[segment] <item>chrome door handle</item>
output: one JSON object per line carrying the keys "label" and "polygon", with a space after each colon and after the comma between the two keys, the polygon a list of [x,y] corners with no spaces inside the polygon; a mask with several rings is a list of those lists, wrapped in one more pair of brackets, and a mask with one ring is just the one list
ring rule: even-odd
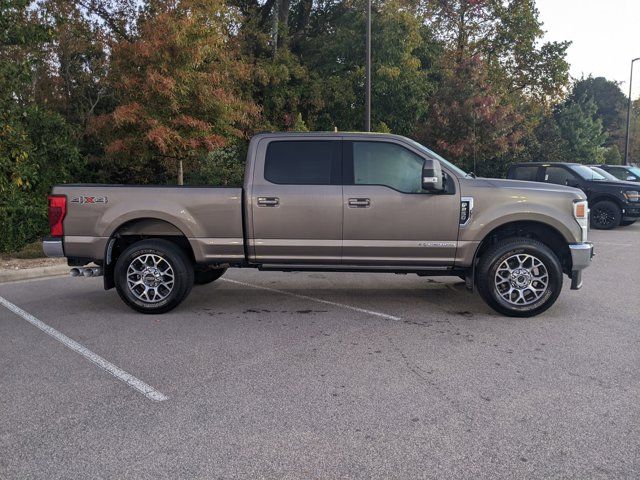
{"label": "chrome door handle", "polygon": [[369,198],[350,198],[348,201],[348,206],[351,208],[369,208],[371,203]]}
{"label": "chrome door handle", "polygon": [[279,198],[275,197],[258,197],[258,198],[257,202],[258,206],[267,207],[277,207],[279,204]]}

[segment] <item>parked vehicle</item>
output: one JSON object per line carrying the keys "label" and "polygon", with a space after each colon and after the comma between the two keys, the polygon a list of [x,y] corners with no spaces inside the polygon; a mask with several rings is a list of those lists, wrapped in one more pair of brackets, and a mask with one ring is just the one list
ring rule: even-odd
{"label": "parked vehicle", "polygon": [[640,182],[640,168],[638,167],[626,165],[595,165],[598,167],[606,171],[611,174],[615,177],[620,180],[634,182]]}
{"label": "parked vehicle", "polygon": [[[581,272],[590,264],[594,246],[587,242],[588,221],[586,196],[578,189],[552,185],[473,177],[413,140],[394,135],[347,133],[271,133],[256,135],[249,144],[243,188],[99,185],[56,185],[48,201],[52,236],[43,242],[49,256],[66,256],[76,275],[104,275],[104,288],[116,288],[121,298],[132,308],[143,313],[164,313],[182,302],[195,283],[208,283],[220,277],[228,267],[249,267],[274,271],[325,271],[414,273],[423,276],[460,276],[470,289],[476,288],[490,307],[505,315],[525,317],[542,313],[556,301],[563,285],[563,272],[571,278],[571,289],[581,288]],[[99,267],[85,267],[94,261]]]}
{"label": "parked vehicle", "polygon": [[556,163],[526,162],[511,165],[508,172],[508,178],[512,179],[542,182],[549,184],[564,185],[581,189],[587,196],[589,203],[591,225],[597,229],[610,229],[618,226],[631,224],[640,218],[640,186],[631,182],[627,182],[612,180],[604,176],[585,165],[574,163]]}

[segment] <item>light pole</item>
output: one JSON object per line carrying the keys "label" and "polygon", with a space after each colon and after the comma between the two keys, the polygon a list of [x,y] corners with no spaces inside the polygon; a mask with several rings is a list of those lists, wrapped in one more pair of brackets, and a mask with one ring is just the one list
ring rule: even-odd
{"label": "light pole", "polygon": [[627,121],[626,127],[625,148],[625,153],[624,157],[625,165],[629,165],[628,156],[629,152],[630,134],[630,122],[632,102],[632,90],[633,70],[633,66],[634,62],[640,60],[640,57],[631,60],[631,65],[630,79],[629,92],[628,104]]}
{"label": "light pole", "polygon": [[366,43],[366,62],[365,95],[365,132],[371,132],[371,0],[367,0],[367,12]]}

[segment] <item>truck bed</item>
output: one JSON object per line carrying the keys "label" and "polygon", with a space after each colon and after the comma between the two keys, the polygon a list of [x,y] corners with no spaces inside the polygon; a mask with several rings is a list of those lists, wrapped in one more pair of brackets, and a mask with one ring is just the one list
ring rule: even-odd
{"label": "truck bed", "polygon": [[64,222],[64,236],[65,252],[76,257],[103,258],[110,238],[117,232],[125,231],[134,235],[141,225],[145,225],[145,234],[166,235],[185,235],[192,247],[196,261],[202,263],[237,261],[244,260],[242,188],[206,187],[99,185],[74,184],[55,186],[52,193],[56,195],[67,195],[67,212]]}

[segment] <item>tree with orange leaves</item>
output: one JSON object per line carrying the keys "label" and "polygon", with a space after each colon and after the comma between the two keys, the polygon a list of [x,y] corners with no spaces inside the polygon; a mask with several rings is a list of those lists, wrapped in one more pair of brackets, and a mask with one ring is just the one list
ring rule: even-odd
{"label": "tree with orange leaves", "polygon": [[250,70],[234,53],[231,14],[222,0],[149,1],[147,9],[138,21],[136,37],[118,39],[112,47],[110,78],[118,106],[114,111],[95,120],[94,126],[104,140],[108,157],[128,170],[133,180],[157,181],[170,176],[177,170],[178,185],[183,183],[183,163],[201,159],[208,153],[225,145],[229,138],[241,137],[251,129],[259,114],[258,106],[242,97],[243,85],[249,80]]}

